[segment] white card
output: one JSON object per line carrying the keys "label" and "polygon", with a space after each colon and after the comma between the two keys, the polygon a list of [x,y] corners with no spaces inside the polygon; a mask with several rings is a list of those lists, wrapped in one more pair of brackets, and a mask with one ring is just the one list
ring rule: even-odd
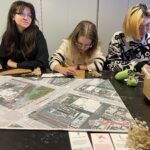
{"label": "white card", "polygon": [[128,134],[122,133],[123,134],[119,133],[121,134],[117,133],[111,133],[110,135],[111,137],[116,150],[129,150],[128,146],[127,145],[127,138]]}
{"label": "white card", "polygon": [[91,136],[93,147],[94,150],[114,150],[114,148],[109,134],[107,133],[92,133]]}
{"label": "white card", "polygon": [[64,77],[64,75],[60,73],[45,73],[44,75],[43,73],[41,77],[45,78],[49,78],[48,77],[50,78],[55,77]]}
{"label": "white card", "polygon": [[72,150],[93,150],[93,149],[91,145],[90,141],[86,132],[69,132],[70,143],[71,145]]}

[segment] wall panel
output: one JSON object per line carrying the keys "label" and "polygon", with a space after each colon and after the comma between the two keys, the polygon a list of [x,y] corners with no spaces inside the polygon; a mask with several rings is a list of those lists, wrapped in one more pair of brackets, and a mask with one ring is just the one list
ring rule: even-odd
{"label": "wall panel", "polygon": [[96,23],[96,22],[97,0],[52,0],[43,0],[42,3],[42,7],[43,27],[43,31],[45,36],[47,40],[49,51],[50,56],[53,54],[60,45],[62,41],[62,39],[67,37],[72,31],[79,21],[84,20],[90,20]]}
{"label": "wall panel", "polygon": [[128,0],[115,0],[115,3],[114,1],[106,0],[99,0],[99,14],[98,27],[99,39],[100,37],[102,52],[103,50],[104,54],[107,54],[108,48],[109,43],[112,36],[116,31],[120,31],[122,28],[122,23],[124,18],[124,14],[126,13],[128,6]]}

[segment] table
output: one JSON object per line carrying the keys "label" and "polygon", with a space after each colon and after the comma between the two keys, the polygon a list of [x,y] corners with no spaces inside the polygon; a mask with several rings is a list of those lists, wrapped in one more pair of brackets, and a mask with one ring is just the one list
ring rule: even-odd
{"label": "table", "polygon": [[150,107],[150,102],[143,94],[143,81],[140,80],[140,81],[136,87],[130,87],[126,85],[127,84],[115,80],[112,72],[111,75],[107,75],[110,74],[106,71],[103,76],[108,79],[109,78],[114,87],[122,99],[124,103],[134,118],[137,118],[141,120],[145,120],[148,124],[149,128],[150,126],[150,121],[149,117]]}
{"label": "table", "polygon": [[[3,150],[69,150],[71,149],[69,139],[68,133],[65,131],[49,131],[41,130],[43,131],[35,130],[15,130],[1,129],[0,132],[0,149]],[[115,88],[122,99],[126,106],[129,110],[133,117],[137,117],[138,119],[145,120],[148,124],[150,126],[149,112],[150,107],[150,103],[143,94],[142,91],[143,86],[143,82],[139,82],[138,86],[136,87],[129,87],[124,83],[115,80],[114,77],[114,72],[104,71],[103,74],[103,78],[106,79],[110,79],[110,80],[114,87]]]}

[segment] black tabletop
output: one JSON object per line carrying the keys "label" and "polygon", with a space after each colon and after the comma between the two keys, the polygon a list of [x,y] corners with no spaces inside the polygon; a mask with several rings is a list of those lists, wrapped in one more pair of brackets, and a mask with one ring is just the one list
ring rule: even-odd
{"label": "black tabletop", "polygon": [[126,106],[130,112],[133,117],[138,119],[142,121],[146,121],[149,127],[150,127],[150,120],[149,116],[150,108],[150,100],[149,100],[144,96],[143,91],[143,79],[139,79],[139,82],[137,86],[135,87],[131,87],[126,85],[126,83],[121,81],[116,81],[118,80],[114,79],[114,75],[112,72],[111,75],[107,75],[110,73],[105,72],[106,74],[105,73],[104,77],[109,78],[112,84],[120,96]]}
{"label": "black tabletop", "polygon": [[[37,130],[18,130],[4,129],[0,129],[0,149],[3,150],[71,150],[69,138],[68,133],[67,131],[57,131]],[[103,73],[103,78],[106,79],[110,79],[110,80],[114,87],[117,91],[121,98],[133,117],[142,120],[146,121],[150,127],[149,110],[150,112],[150,102],[143,94],[143,82],[139,82],[139,84],[135,87],[130,87],[128,86],[123,82],[116,81],[114,78],[114,73],[106,71],[104,72]]]}

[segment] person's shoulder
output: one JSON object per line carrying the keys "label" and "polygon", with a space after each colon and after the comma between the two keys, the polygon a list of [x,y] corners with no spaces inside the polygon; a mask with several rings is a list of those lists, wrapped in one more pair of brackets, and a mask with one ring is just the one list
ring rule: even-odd
{"label": "person's shoulder", "polygon": [[114,33],[113,36],[118,36],[116,35],[120,36],[122,36],[120,35],[124,36],[124,33],[122,31],[118,31]]}
{"label": "person's shoulder", "polygon": [[43,35],[43,32],[38,28],[40,27],[36,26],[35,29],[37,33],[37,37],[39,35]]}
{"label": "person's shoulder", "polygon": [[62,39],[62,45],[67,46],[67,47],[70,46],[70,40],[66,39]]}
{"label": "person's shoulder", "polygon": [[32,31],[33,29],[36,34],[36,36],[39,35],[43,35],[43,31],[38,27],[40,26],[34,25],[32,27]]}
{"label": "person's shoulder", "polygon": [[38,28],[40,27],[37,27],[35,28],[36,32],[36,39],[41,40],[41,39],[45,39],[44,33]]}
{"label": "person's shoulder", "polygon": [[113,41],[119,41],[117,40],[121,41],[119,40],[123,41],[121,40],[125,38],[125,34],[121,31],[118,31],[114,33],[111,39]]}
{"label": "person's shoulder", "polygon": [[62,42],[66,44],[69,44],[71,42],[67,39],[62,39]]}

